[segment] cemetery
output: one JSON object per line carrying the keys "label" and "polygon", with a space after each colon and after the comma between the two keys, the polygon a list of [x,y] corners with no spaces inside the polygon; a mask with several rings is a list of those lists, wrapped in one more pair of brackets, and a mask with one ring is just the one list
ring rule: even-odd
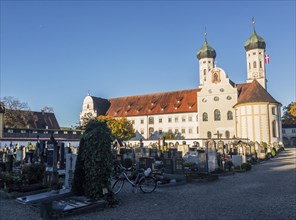
{"label": "cemetery", "polygon": [[[108,189],[104,189],[103,197],[94,199],[84,195],[77,196],[72,190],[73,180],[77,162],[77,149],[70,146],[65,146],[65,143],[56,141],[52,135],[49,141],[40,141],[34,145],[29,143],[28,146],[24,146],[12,145],[8,147],[0,148],[0,196],[8,198],[15,198],[15,201],[27,205],[34,207],[40,212],[41,217],[45,219],[57,216],[79,213],[93,209],[103,208],[109,207],[107,201],[104,196]],[[157,180],[157,187],[165,187],[183,184],[185,188],[187,181],[191,183],[218,180],[220,175],[232,175],[239,172],[245,172],[251,170],[252,165],[269,159],[276,156],[280,151],[284,150],[283,145],[278,144],[268,145],[264,143],[250,142],[243,140],[233,140],[228,142],[220,140],[208,139],[202,147],[197,141],[187,145],[184,139],[181,144],[167,141],[162,137],[157,141],[145,146],[142,139],[133,145],[129,143],[122,142],[118,140],[111,143],[110,149],[112,153],[113,160],[113,164],[119,163],[126,167],[134,166],[136,170],[151,168],[153,177]]]}

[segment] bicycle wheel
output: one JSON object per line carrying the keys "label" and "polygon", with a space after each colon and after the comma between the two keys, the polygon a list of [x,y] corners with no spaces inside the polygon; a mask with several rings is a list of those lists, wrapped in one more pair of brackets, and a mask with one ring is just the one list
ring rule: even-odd
{"label": "bicycle wheel", "polygon": [[149,176],[144,178],[139,182],[141,183],[139,183],[141,191],[145,193],[149,193],[153,192],[156,188],[157,184],[155,178]]}
{"label": "bicycle wheel", "polygon": [[123,187],[124,183],[124,179],[120,178],[116,180],[112,186],[112,190],[114,194],[118,194],[121,190]]}

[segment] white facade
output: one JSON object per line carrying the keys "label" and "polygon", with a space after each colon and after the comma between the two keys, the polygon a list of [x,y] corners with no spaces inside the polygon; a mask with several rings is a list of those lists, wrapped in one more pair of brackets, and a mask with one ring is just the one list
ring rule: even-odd
{"label": "white facade", "polygon": [[225,72],[220,68],[214,68],[208,72],[205,83],[202,90],[198,94],[198,103],[200,135],[202,138],[218,137],[213,135],[218,132],[223,135],[220,137],[227,138],[236,136],[235,121],[235,113],[233,107],[237,102],[237,89],[230,82]]}
{"label": "white facade", "polygon": [[[236,84],[232,82],[222,68],[214,67],[216,53],[214,49],[208,45],[206,39],[204,45],[197,54],[199,61],[199,74],[200,84],[196,86],[197,90],[188,90],[138,96],[117,98],[108,100],[110,108],[104,114],[116,117],[125,117],[132,122],[134,127],[146,140],[156,131],[179,133],[187,139],[210,138],[221,138],[225,139],[238,138],[243,138],[252,141],[271,143],[282,141],[280,103],[275,100],[267,91],[264,57],[265,47],[265,41],[254,32],[245,44],[247,65],[246,83]],[[91,113],[96,117],[99,107],[94,104],[95,97],[86,96],[82,108],[81,117],[87,113]],[[192,105],[194,108],[190,109]]]}
{"label": "white facade", "polygon": [[262,49],[256,48],[258,49],[253,49],[246,52],[247,66],[247,82],[249,83],[253,81],[255,79],[261,84],[263,88],[267,89],[266,79],[265,74],[265,70],[264,53],[264,49]]}

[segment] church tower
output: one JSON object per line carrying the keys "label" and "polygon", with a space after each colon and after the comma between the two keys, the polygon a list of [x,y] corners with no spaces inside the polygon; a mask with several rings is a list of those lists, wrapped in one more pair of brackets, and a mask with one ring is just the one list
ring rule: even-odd
{"label": "church tower", "polygon": [[264,54],[266,45],[264,39],[257,34],[255,30],[255,22],[253,18],[253,32],[249,39],[246,41],[244,47],[246,51],[247,67],[247,83],[251,82],[255,79],[261,84],[263,88],[267,89],[267,82],[266,78],[265,69]]}
{"label": "church tower", "polygon": [[199,61],[199,69],[200,79],[200,83],[199,87],[201,87],[203,86],[205,81],[206,81],[206,75],[213,67],[214,69],[214,65],[216,54],[215,50],[207,43],[206,34],[205,32],[205,41],[202,47],[197,53],[197,57]]}

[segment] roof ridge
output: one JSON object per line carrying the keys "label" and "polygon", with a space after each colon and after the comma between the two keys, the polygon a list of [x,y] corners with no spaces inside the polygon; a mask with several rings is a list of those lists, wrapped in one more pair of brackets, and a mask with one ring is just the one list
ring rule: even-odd
{"label": "roof ridge", "polygon": [[158,92],[146,94],[133,95],[129,96],[125,96],[113,98],[108,98],[108,100],[119,99],[126,98],[137,97],[148,96],[159,95],[166,94],[170,93],[168,94],[179,92],[192,91],[196,90],[196,91],[200,90],[198,88],[194,88],[192,89],[176,90],[165,92]]}

